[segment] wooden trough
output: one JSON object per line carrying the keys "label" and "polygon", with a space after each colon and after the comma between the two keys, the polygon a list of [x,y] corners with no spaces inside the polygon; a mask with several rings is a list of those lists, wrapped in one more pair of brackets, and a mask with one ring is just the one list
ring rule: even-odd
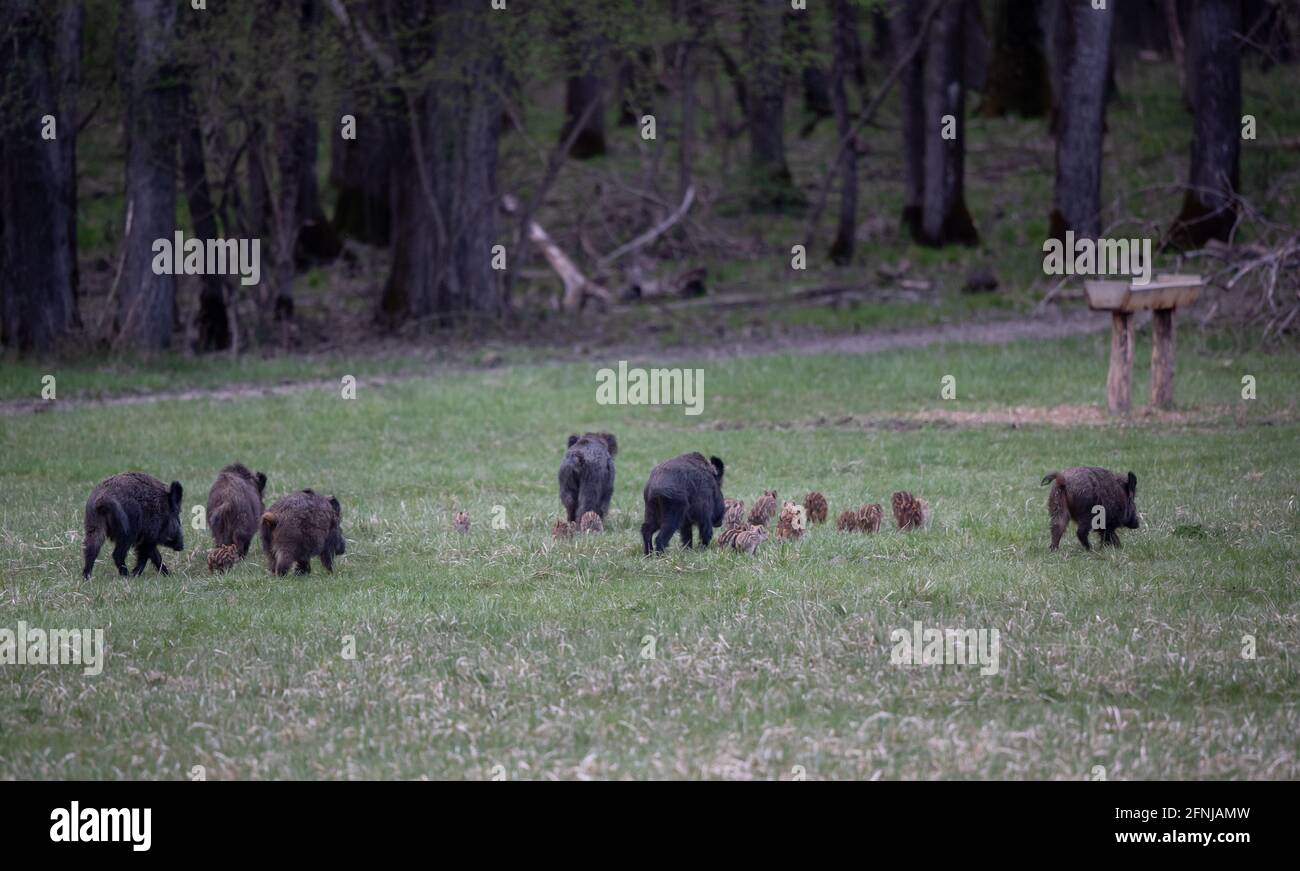
{"label": "wooden trough", "polygon": [[1129,281],[1096,280],[1084,282],[1089,305],[1092,310],[1110,312],[1112,317],[1112,343],[1107,388],[1108,407],[1111,414],[1126,415],[1131,411],[1131,387],[1134,346],[1132,314],[1145,308],[1153,311],[1152,375],[1150,389],[1150,402],[1155,408],[1166,409],[1172,407],[1175,360],[1175,335],[1173,317],[1176,307],[1196,301],[1203,283],[1200,275],[1157,275],[1147,285],[1136,285]]}

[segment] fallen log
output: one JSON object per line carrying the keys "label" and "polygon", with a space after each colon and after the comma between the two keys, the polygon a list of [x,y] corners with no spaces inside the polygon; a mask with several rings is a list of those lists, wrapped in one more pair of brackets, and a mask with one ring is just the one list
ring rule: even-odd
{"label": "fallen log", "polygon": [[[527,227],[529,241],[536,246],[563,284],[564,291],[561,301],[562,308],[567,311],[577,311],[584,307],[588,297],[594,297],[606,302],[613,302],[613,296],[607,289],[586,277],[578,267],[540,225],[534,220],[529,220]],[[513,195],[507,194],[502,197],[502,209],[512,216],[518,212],[519,202]]]}

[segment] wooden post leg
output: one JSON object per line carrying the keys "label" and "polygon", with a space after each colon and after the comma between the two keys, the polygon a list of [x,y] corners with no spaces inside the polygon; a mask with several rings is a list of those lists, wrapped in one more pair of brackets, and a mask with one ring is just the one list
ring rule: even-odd
{"label": "wooden post leg", "polygon": [[1173,404],[1173,396],[1175,361],[1175,336],[1173,320],[1174,309],[1157,309],[1153,311],[1153,341],[1151,371],[1150,400],[1153,407],[1161,409],[1170,409]]}
{"label": "wooden post leg", "polygon": [[1131,409],[1131,389],[1133,354],[1133,333],[1130,313],[1112,311],[1112,337],[1110,363],[1107,385],[1108,407],[1112,415],[1128,415]]}

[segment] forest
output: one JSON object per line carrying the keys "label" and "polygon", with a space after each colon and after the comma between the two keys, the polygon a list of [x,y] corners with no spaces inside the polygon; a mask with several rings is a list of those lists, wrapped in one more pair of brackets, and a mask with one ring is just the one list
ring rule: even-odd
{"label": "forest", "polygon": [[[271,353],[396,338],[536,337],[538,319],[581,337],[644,321],[646,299],[769,289],[759,305],[770,323],[786,309],[875,300],[863,287],[903,289],[905,300],[965,312],[918,263],[958,263],[957,285],[1002,285],[1005,305],[1024,308],[1052,290],[1037,268],[1043,240],[1113,230],[1154,238],[1164,263],[1176,266],[1189,254],[1238,284],[1239,307],[1280,334],[1295,328],[1297,112],[1271,99],[1294,72],[1297,4],[1236,0],[1093,2],[789,0],[611,0],[597,4],[549,0],[7,0],[0,4],[0,342],[7,353]],[[154,269],[160,241],[185,239],[256,242],[265,258],[255,284],[232,269]],[[1021,183],[1011,217],[977,172]],[[1126,140],[1145,140],[1135,165],[1153,167],[1159,190],[1132,177]]]}

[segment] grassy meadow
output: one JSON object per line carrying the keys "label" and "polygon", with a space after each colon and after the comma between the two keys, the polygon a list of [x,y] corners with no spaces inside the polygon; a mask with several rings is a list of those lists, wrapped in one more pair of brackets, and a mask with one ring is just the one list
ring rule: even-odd
{"label": "grassy meadow", "polygon": [[[1300,482],[1300,357],[1188,331],[1180,337],[1179,415],[1103,425],[1005,424],[992,413],[1011,407],[1039,408],[1048,422],[1104,401],[1106,335],[1000,346],[952,345],[857,356],[779,355],[704,362],[705,412],[595,404],[595,370],[618,359],[442,372],[359,386],[355,400],[322,386],[282,395],[98,405],[0,417],[0,626],[104,628],[108,650],[102,675],[88,677],[76,666],[0,666],[0,778],[186,778],[201,764],[208,778],[790,778],[800,765],[809,779],[975,777],[1087,779],[1180,778],[1294,778],[1300,775]],[[692,449],[726,460],[725,494],[751,501],[767,486],[785,498],[820,489],[835,513],[907,488],[932,502],[934,521],[925,531],[847,534],[819,525],[799,543],[767,542],[754,557],[712,549],[640,555],[640,488],[654,463]],[[307,485],[339,496],[348,548],[333,573],[275,579],[257,553],[224,576],[206,572],[207,533],[187,525],[219,467],[237,459],[269,474],[268,499]],[[173,574],[118,578],[105,548],[89,583],[79,577],[83,500],[101,478],[131,468],[185,483],[186,551],[163,553]],[[1123,549],[1082,552],[1072,534],[1049,553],[1043,473],[1079,463],[1136,472],[1142,529],[1122,532]],[[605,534],[554,543],[549,529],[559,509],[555,476],[568,432],[608,428],[620,437],[615,498]],[[1000,669],[891,665],[891,632],[918,622],[938,628],[998,629]],[[472,513],[469,535],[452,531],[455,510]],[[1241,400],[1244,374],[1256,377],[1257,399]],[[939,397],[944,374],[956,378],[956,399]],[[1245,635],[1255,637],[1255,659],[1242,657]],[[1133,396],[1146,401],[1141,362]],[[326,359],[311,374],[337,380]]]}

